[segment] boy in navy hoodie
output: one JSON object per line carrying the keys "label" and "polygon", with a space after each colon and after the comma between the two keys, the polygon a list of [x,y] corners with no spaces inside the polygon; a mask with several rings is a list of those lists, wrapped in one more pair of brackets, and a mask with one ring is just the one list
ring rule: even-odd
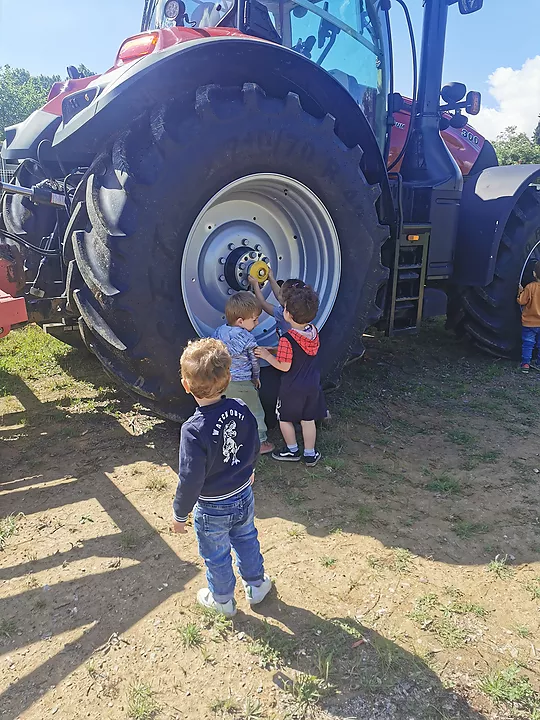
{"label": "boy in navy hoodie", "polygon": [[182,384],[186,392],[192,395],[199,406],[194,415],[183,424],[181,430],[179,460],[179,480],[173,505],[173,532],[184,533],[188,515],[193,510],[193,522],[201,556],[205,562],[208,586],[197,593],[198,602],[230,618],[236,614],[234,591],[236,581],[232,566],[231,546],[235,553],[248,604],[255,605],[264,599],[272,587],[271,579],[264,572],[263,560],[254,521],[254,500],[252,488],[255,461],[259,452],[259,440],[256,420],[246,405],[240,400],[225,398],[224,393],[230,381],[231,357],[222,341],[208,338],[190,343],[183,352],[180,363]]}

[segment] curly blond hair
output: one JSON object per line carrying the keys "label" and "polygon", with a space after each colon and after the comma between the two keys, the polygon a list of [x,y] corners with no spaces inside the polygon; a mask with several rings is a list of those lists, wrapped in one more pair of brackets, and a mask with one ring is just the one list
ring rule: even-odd
{"label": "curly blond hair", "polygon": [[231,357],[224,343],[219,340],[210,338],[206,338],[190,342],[183,352],[180,361],[180,370],[182,379],[188,382],[191,393],[197,398],[206,399],[215,397],[224,393],[230,381]]}

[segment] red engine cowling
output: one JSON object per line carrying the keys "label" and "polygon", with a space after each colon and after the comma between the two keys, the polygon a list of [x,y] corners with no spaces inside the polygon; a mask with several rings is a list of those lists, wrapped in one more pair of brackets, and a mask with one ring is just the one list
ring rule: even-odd
{"label": "red engine cowling", "polygon": [[[468,124],[462,129],[455,129],[450,127],[442,132],[442,136],[450,152],[456,161],[463,175],[468,175],[480,153],[486,139]],[[410,112],[406,109],[394,114],[395,124],[392,129],[388,165],[390,166],[401,150],[405,142],[410,122]],[[401,159],[392,170],[398,172],[401,164]]]}

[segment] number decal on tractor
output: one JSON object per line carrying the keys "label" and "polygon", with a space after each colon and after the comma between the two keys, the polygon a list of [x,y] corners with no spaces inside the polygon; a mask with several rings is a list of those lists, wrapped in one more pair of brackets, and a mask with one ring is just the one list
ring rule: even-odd
{"label": "number decal on tractor", "polygon": [[464,128],[461,133],[463,137],[467,139],[470,142],[476,145],[480,144],[479,143],[479,137],[471,132]]}

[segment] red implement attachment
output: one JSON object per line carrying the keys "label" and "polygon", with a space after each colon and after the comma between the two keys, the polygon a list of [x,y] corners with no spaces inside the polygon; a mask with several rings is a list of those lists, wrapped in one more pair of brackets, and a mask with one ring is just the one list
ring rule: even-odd
{"label": "red implement attachment", "polygon": [[24,273],[22,256],[16,245],[0,244],[0,338],[6,336],[14,325],[28,320],[25,301],[24,297],[14,297],[24,286]]}

